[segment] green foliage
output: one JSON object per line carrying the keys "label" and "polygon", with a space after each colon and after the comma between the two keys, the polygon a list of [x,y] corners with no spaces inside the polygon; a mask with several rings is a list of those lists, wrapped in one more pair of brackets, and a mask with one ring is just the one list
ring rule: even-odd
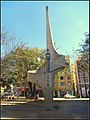
{"label": "green foliage", "polygon": [[[32,49],[27,47],[26,46],[26,45],[21,42],[19,43],[17,39],[15,42],[14,39],[15,37],[9,34],[10,33],[6,31],[6,29],[2,30],[1,36],[2,36],[1,38],[3,50],[3,54],[4,53],[1,59],[1,77],[5,80],[6,80],[8,84],[14,83],[12,84],[16,85],[19,81],[20,82],[22,83],[26,81],[27,77],[27,71],[30,70],[35,70],[44,65],[45,61],[45,54],[46,50],[45,49],[33,48]],[[12,49],[9,49],[11,44],[14,41],[14,43],[12,47]],[[7,51],[7,52],[3,49],[5,48]],[[6,44],[7,43],[9,44]]]}
{"label": "green foliage", "polygon": [[89,40],[90,42],[89,38],[89,34],[87,32],[83,35],[85,35],[85,39],[83,41],[85,42],[80,45],[80,49],[76,51],[79,51],[80,56],[80,60],[79,63],[80,61],[79,68],[79,69],[83,71],[84,70],[87,72],[89,72]]}
{"label": "green foliage", "polygon": [[85,38],[84,42],[81,46],[81,48],[79,52],[85,54],[87,54],[89,51],[89,34],[85,34]]}
{"label": "green foliage", "polygon": [[85,55],[89,53],[89,34],[87,32],[83,35],[85,35],[85,39],[81,40],[84,42],[80,45],[80,49],[77,50],[79,53]]}
{"label": "green foliage", "polygon": [[[38,48],[36,48],[30,49],[24,46],[20,46],[22,47],[19,47],[13,51],[12,52],[11,54],[3,57],[1,63],[2,61],[2,73],[1,71],[2,78],[8,81],[8,83],[14,83],[14,84],[18,82],[24,82],[27,78],[26,79],[27,75],[27,71],[30,70],[35,70],[42,66],[44,64],[45,60],[45,50],[41,50]],[[40,60],[39,62],[37,58],[40,58]]]}

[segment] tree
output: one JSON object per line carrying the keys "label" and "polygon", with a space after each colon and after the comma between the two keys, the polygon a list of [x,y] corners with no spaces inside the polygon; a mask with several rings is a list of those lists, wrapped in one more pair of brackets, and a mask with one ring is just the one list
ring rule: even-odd
{"label": "tree", "polygon": [[[6,56],[2,58],[2,73],[1,71],[2,78],[7,79],[9,83],[11,82],[18,83],[16,82],[21,82],[21,83],[25,82],[27,75],[27,71],[29,70],[33,70],[37,69],[43,65],[45,61],[45,50],[40,50],[39,48],[35,48],[31,49],[26,47],[26,46],[21,45],[21,46],[17,48],[13,51],[12,50],[11,54]],[[38,59],[36,58],[40,58],[40,62]]]}
{"label": "tree", "polygon": [[19,82],[23,83],[24,82],[25,82],[27,75],[27,71],[30,70],[38,69],[40,67],[45,63],[45,52],[47,52],[43,49],[41,50],[38,48],[32,48],[32,49],[27,47],[24,43],[18,41],[20,40],[16,39],[12,34],[10,34],[6,28],[3,28],[1,32],[1,38],[2,52],[3,54],[1,58],[1,77],[5,80],[6,80],[8,84],[13,83],[13,84],[17,84]]}
{"label": "tree", "polygon": [[21,40],[17,40],[15,36],[11,34],[7,28],[6,27],[2,27],[1,32],[1,50],[2,56],[6,55],[10,53],[12,51],[18,46],[19,46],[19,41]]}
{"label": "tree", "polygon": [[84,34],[85,35],[85,39],[82,40],[85,42],[80,45],[80,49],[78,50],[81,55],[81,53],[84,54],[88,54],[89,52],[89,35],[86,31]]}
{"label": "tree", "polygon": [[85,39],[83,39],[83,43],[80,45],[80,49],[76,50],[79,52],[80,56],[80,62],[79,69],[83,70],[84,69],[88,74],[89,70],[89,34],[87,32],[83,35],[85,35]]}

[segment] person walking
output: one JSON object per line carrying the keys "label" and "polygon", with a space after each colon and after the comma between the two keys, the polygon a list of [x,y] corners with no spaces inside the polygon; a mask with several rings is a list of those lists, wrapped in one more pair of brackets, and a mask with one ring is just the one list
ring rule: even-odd
{"label": "person walking", "polygon": [[35,95],[35,101],[38,101],[39,95],[38,91]]}

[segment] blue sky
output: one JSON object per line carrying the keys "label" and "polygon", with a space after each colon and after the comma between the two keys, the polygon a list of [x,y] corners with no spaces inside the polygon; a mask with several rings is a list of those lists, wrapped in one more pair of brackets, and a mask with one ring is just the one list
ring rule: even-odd
{"label": "blue sky", "polygon": [[52,32],[54,41],[56,45],[56,47],[59,53],[64,55],[68,54],[71,56],[71,60],[75,59],[74,58],[74,54],[72,49],[78,49],[79,43],[81,43],[81,39],[85,36],[83,36],[84,32],[88,32],[89,30],[89,6],[87,1],[81,2],[73,2],[75,1],[69,2],[45,2],[27,2],[23,1],[19,2],[11,2],[7,1],[9,2],[2,2],[2,9],[1,13],[2,25],[7,27],[11,33],[15,35],[16,37],[21,39],[22,42],[26,43],[27,46],[31,48],[36,47],[42,48],[40,49],[46,48],[46,6],[48,6],[50,19]]}

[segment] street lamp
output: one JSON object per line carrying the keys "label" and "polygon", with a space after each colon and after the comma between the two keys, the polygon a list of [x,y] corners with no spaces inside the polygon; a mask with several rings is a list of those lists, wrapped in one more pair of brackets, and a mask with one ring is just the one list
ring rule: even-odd
{"label": "street lamp", "polygon": [[[53,91],[51,86],[52,82],[51,84],[51,79],[50,66],[50,58],[51,56],[48,48],[46,54],[47,66],[46,64],[47,68],[46,79],[46,87],[47,87],[46,91],[46,95],[47,97],[46,98],[46,102],[45,100],[46,104],[46,110],[51,110],[52,108],[52,103],[53,95]],[[47,95],[47,91],[48,92],[51,94],[48,96]]]}
{"label": "street lamp", "polygon": [[47,66],[47,73],[50,73],[50,56],[51,56],[48,48],[46,54]]}

